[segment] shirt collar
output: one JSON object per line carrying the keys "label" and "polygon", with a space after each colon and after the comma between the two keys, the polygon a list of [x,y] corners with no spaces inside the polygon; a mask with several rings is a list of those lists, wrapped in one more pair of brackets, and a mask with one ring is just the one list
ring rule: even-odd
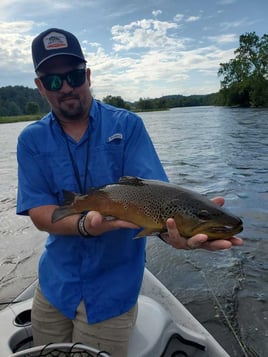
{"label": "shirt collar", "polygon": [[98,107],[97,103],[95,99],[92,99],[92,101],[89,113],[89,117],[91,125],[92,129],[93,128],[96,126],[96,123],[98,119],[98,112],[97,107]]}

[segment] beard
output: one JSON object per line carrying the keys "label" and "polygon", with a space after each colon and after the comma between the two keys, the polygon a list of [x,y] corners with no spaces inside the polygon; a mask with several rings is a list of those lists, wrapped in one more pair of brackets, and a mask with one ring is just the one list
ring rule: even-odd
{"label": "beard", "polygon": [[53,110],[58,117],[67,119],[68,120],[78,121],[79,120],[86,115],[89,109],[89,104],[90,100],[86,100],[82,101],[79,95],[66,95],[59,98],[57,108],[54,107]]}

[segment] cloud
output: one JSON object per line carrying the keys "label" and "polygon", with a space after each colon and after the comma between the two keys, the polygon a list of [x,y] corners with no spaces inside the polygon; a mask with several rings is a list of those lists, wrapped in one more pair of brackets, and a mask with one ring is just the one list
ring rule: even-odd
{"label": "cloud", "polygon": [[224,34],[226,35],[214,36],[208,36],[207,38],[210,40],[219,44],[229,43],[233,43],[237,42],[238,39],[236,34]]}
{"label": "cloud", "polygon": [[245,24],[248,29],[249,26],[254,24],[254,21],[253,21],[248,18],[244,18],[236,21],[224,22],[223,21],[220,25],[222,29],[223,28],[226,31],[235,28],[239,28],[244,26]]}
{"label": "cloud", "polygon": [[28,35],[27,32],[32,28],[33,22],[31,21],[20,21],[16,22],[10,22],[0,23],[0,69],[6,71],[7,68],[18,69],[22,69],[27,70],[27,65],[29,65],[29,69],[32,62],[30,56],[30,51],[31,43],[33,36]]}
{"label": "cloud", "polygon": [[174,18],[174,21],[177,22],[181,22],[183,20],[184,16],[183,14],[176,14]]}
{"label": "cloud", "polygon": [[0,22],[0,34],[4,34],[13,33],[11,34],[18,33],[22,33],[27,32],[32,28],[33,22],[34,21],[14,21],[10,22]]}
{"label": "cloud", "polygon": [[113,47],[115,51],[129,50],[136,48],[160,48],[168,46],[175,43],[179,44],[179,41],[174,38],[170,36],[170,33],[178,28],[177,24],[173,22],[162,21],[151,19],[142,19],[123,26],[121,25],[116,25],[112,27],[111,32],[113,37],[113,41],[115,42]]}
{"label": "cloud", "polygon": [[217,2],[219,3],[217,4],[222,5],[230,5],[236,2],[236,0],[221,0]]}
{"label": "cloud", "polygon": [[160,10],[153,10],[152,13],[153,16],[156,17],[161,14],[162,14],[162,11]]}
{"label": "cloud", "polygon": [[135,57],[118,55],[118,52],[107,54],[103,48],[99,48],[97,52],[88,53],[88,61],[92,70],[93,86],[93,90],[96,96],[101,99],[105,96],[110,94],[115,95],[120,95],[126,100],[136,100],[141,97],[158,97],[169,94],[193,94],[192,86],[197,84],[201,75],[201,81],[197,92],[205,94],[218,90],[217,77],[217,72],[219,68],[219,63],[224,62],[229,60],[233,54],[233,50],[222,50],[215,45],[211,46],[206,46],[190,50],[186,47],[179,49],[176,46],[160,51],[156,48],[151,48]]}
{"label": "cloud", "polygon": [[189,17],[184,21],[189,22],[195,22],[199,20],[200,18],[200,16],[191,16]]}

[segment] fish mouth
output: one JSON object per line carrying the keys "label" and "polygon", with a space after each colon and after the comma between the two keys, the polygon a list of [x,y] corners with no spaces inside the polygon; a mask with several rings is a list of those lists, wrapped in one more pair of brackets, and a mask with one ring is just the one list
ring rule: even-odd
{"label": "fish mouth", "polygon": [[240,221],[237,225],[233,226],[234,225],[230,226],[229,225],[221,226],[216,226],[210,227],[208,228],[208,232],[213,233],[225,233],[236,234],[242,231],[243,230],[243,226],[241,222]]}

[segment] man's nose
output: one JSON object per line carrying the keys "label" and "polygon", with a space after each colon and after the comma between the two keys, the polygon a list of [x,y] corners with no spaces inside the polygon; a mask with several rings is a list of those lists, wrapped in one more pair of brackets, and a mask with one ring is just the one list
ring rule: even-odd
{"label": "man's nose", "polygon": [[73,90],[73,87],[69,84],[68,83],[66,79],[63,79],[63,81],[62,86],[60,90],[64,92],[69,92]]}

